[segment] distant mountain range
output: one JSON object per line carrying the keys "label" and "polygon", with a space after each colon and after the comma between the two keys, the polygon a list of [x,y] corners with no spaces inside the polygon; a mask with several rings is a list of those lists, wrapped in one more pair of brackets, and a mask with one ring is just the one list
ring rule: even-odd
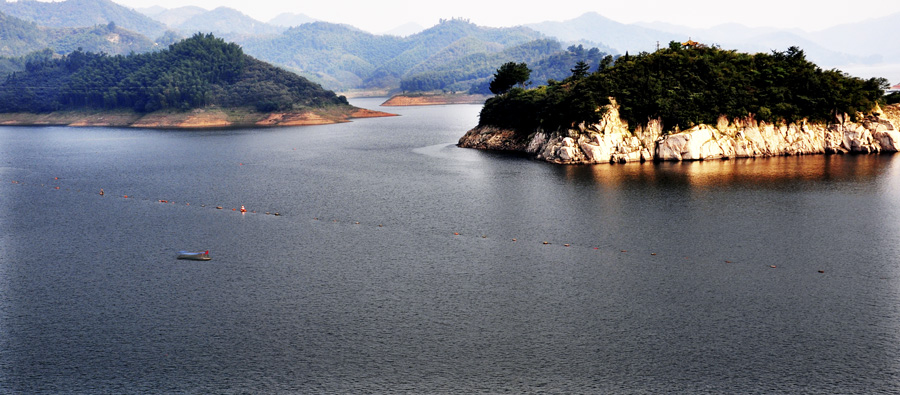
{"label": "distant mountain range", "polygon": [[155,47],[155,43],[142,35],[119,27],[114,24],[107,24],[84,27],[42,27],[33,22],[27,21],[4,14],[0,11],[0,56],[11,57],[18,57],[50,47],[56,54],[65,54],[80,48],[90,52],[114,54],[127,54],[131,52],[147,52]]}
{"label": "distant mountain range", "polygon": [[803,48],[809,59],[826,68],[856,63],[900,62],[900,41],[884,39],[891,36],[900,14],[835,27],[817,32],[809,33],[798,30],[782,30],[767,28],[752,28],[737,24],[725,24],[706,29],[700,29],[657,22],[653,23],[621,24],[596,13],[587,13],[574,19],[560,22],[545,22],[525,25],[545,34],[566,41],[585,39],[606,44],[620,53],[651,52],[673,40],[683,42],[689,39],[710,45],[752,53],[776,50],[782,51],[792,46]]}
{"label": "distant mountain range", "polygon": [[258,38],[245,41],[243,45],[248,54],[301,72],[329,87],[340,89],[364,88],[375,89],[398,86],[401,79],[414,71],[422,72],[432,67],[477,53],[495,53],[507,48],[543,38],[541,34],[527,28],[491,28],[481,27],[462,20],[446,20],[433,27],[407,37],[387,35],[375,35],[350,26],[319,22],[305,24],[289,29],[282,34],[273,38]]}
{"label": "distant mountain range", "polygon": [[[564,54],[563,48],[576,44],[614,54],[651,52],[673,41],[695,40],[705,44],[747,52],[782,51],[793,45],[802,48],[809,59],[824,68],[867,67],[872,72],[887,72],[892,82],[900,81],[900,42],[891,39],[897,14],[839,26],[812,33],[797,30],[752,28],[736,24],[723,24],[706,30],[662,23],[622,24],[596,13],[588,13],[567,21],[538,23],[509,28],[481,27],[462,20],[450,19],[425,30],[414,24],[406,24],[379,36],[350,26],[323,22],[302,14],[282,14],[267,22],[258,21],[234,9],[221,7],[211,10],[190,6],[168,9],[158,6],[134,10],[106,0],[69,0],[58,2],[23,0],[12,2],[0,0],[0,13],[34,24],[26,26],[9,18],[0,19],[0,56],[19,56],[48,46],[61,53],[81,46],[85,50],[111,53],[138,52],[161,48],[198,32],[210,33],[242,45],[248,54],[294,71],[334,89],[396,89],[403,80],[434,78],[458,78],[457,82],[433,84],[458,89],[464,81],[475,81],[472,71],[499,66],[515,48],[537,40],[558,40],[557,46],[533,45],[529,47]],[[542,60],[555,54],[528,51],[528,57],[517,60],[546,65]],[[112,22],[115,31],[102,31]],[[74,28],[87,30],[51,30]]]}
{"label": "distant mountain range", "polygon": [[118,26],[141,34],[152,39],[159,37],[168,29],[165,25],[135,11],[117,4],[109,0],[68,0],[60,2],[50,2],[31,0],[22,0],[11,2],[5,1],[0,1],[0,12],[24,20],[34,22],[40,26],[53,27],[89,27],[97,25],[105,25],[112,21]]}

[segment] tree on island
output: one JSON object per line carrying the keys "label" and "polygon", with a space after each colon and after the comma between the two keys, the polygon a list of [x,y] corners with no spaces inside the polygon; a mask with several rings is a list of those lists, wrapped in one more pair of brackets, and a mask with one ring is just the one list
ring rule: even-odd
{"label": "tree on island", "polygon": [[492,93],[497,94],[505,93],[518,84],[521,88],[530,78],[531,71],[525,63],[508,62],[500,66],[494,76],[494,78],[491,82],[489,88]]}

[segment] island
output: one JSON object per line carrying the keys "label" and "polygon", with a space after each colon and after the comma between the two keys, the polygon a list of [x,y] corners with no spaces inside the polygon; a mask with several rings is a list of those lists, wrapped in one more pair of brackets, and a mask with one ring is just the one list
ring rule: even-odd
{"label": "island", "polygon": [[631,56],[627,54],[591,73],[577,64],[569,78],[532,89],[521,88],[523,79],[502,74],[500,68],[494,81],[503,81],[499,94],[487,101],[480,114],[479,124],[458,140],[459,147],[522,152],[540,160],[563,164],[578,164],[725,159],[729,158],[816,154],[896,152],[900,149],[900,105],[884,103],[885,79],[875,78],[866,80],[849,76],[837,70],[823,70],[806,59],[803,51],[794,46],[783,52],[745,54],[690,42],[671,42],[667,48]]}
{"label": "island", "polygon": [[345,122],[353,118],[393,116],[393,114],[354,107],[346,99],[300,76],[245,55],[239,46],[208,34],[197,34],[165,49],[149,53],[111,56],[78,50],[59,58],[40,58],[26,65],[26,70],[13,73],[0,86],[0,125],[39,125],[106,126],[152,128],[214,128],[313,125]]}

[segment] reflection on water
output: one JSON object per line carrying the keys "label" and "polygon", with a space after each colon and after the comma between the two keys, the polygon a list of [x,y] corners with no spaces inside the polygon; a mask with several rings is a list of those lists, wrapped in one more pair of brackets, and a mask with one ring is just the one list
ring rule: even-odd
{"label": "reflection on water", "polygon": [[705,188],[735,185],[760,188],[779,188],[784,185],[800,182],[818,183],[865,182],[878,178],[897,164],[891,154],[879,155],[817,155],[699,161],[587,165],[571,166],[560,166],[559,170],[567,179],[582,181],[588,179],[608,187],[615,187],[627,184],[680,185]]}

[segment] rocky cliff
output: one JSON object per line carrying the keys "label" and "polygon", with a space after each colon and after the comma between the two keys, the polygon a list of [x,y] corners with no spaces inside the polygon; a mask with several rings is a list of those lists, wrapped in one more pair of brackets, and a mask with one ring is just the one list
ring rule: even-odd
{"label": "rocky cliff", "polygon": [[748,118],[731,120],[722,117],[716,125],[699,125],[686,130],[666,133],[657,120],[630,130],[626,122],[620,118],[618,108],[613,104],[607,108],[599,123],[579,127],[568,131],[567,135],[538,131],[526,138],[518,138],[514,132],[490,127],[475,127],[459,140],[459,147],[527,152],[537,158],[548,162],[572,164],[629,162],[655,160],[664,161],[699,160],[751,157],[838,153],[871,153],[900,151],[900,106],[894,105],[876,109],[875,114],[854,122],[848,117],[843,117],[830,124],[803,122],[784,124],[772,124]]}

